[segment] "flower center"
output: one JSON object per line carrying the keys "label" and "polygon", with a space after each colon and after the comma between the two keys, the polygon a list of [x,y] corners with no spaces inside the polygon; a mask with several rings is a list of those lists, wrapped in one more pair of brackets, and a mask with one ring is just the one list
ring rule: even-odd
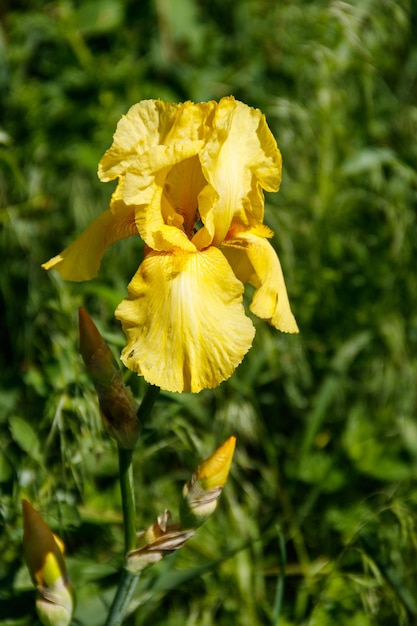
{"label": "flower center", "polygon": [[166,223],[176,226],[182,230],[190,240],[203,225],[198,209],[198,195],[207,183],[203,175],[198,157],[194,156],[183,161],[173,166],[166,177],[163,194],[164,198],[167,202],[169,209],[164,212],[164,219]]}

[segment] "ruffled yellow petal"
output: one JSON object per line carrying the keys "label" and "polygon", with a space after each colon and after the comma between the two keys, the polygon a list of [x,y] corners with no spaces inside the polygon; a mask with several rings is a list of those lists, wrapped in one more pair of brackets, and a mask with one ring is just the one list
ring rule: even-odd
{"label": "ruffled yellow petal", "polygon": [[100,162],[98,173],[101,180],[106,181],[119,176],[126,176],[123,194],[123,198],[126,204],[147,205],[153,192],[150,188],[159,172],[167,173],[173,165],[198,154],[210,129],[208,121],[215,106],[214,102],[195,104],[188,102],[176,105],[153,100],[148,100],[133,106],[126,115],[122,117],[117,127],[112,146],[105,154]]}
{"label": "ruffled yellow petal", "polygon": [[246,225],[262,222],[264,207],[262,188],[272,192],[278,190],[281,179],[281,154],[261,112],[229,97],[221,99],[216,110],[213,122],[213,131],[199,154],[204,176],[209,184],[201,193],[199,199],[200,212],[205,228],[198,232],[194,243],[200,249],[205,245],[207,240],[218,246],[224,240],[234,217]]}
{"label": "ruffled yellow petal", "polygon": [[127,206],[119,201],[118,212],[108,210],[95,219],[74,242],[61,253],[42,265],[45,270],[56,269],[65,280],[78,281],[90,280],[97,275],[104,252],[109,246],[119,240],[138,234],[137,228],[135,224],[135,216],[133,207]]}
{"label": "ruffled yellow petal", "polygon": [[222,248],[236,275],[244,283],[251,283],[256,289],[249,309],[260,318],[265,320],[281,331],[291,333],[298,333],[298,327],[291,310],[283,274],[277,254],[265,237],[272,234],[268,228],[261,225],[257,229],[237,233],[235,237],[224,242]]}
{"label": "ruffled yellow petal", "polygon": [[[210,130],[209,122],[212,112],[216,106],[214,102],[195,104],[188,102],[177,106],[173,115],[166,114],[159,129],[155,131],[156,124],[154,118],[150,127],[152,132],[147,145],[137,141],[136,148],[131,142],[127,144],[127,156],[121,154],[125,134],[133,125],[136,129],[140,125],[141,137],[143,133],[141,116],[149,110],[167,113],[159,101],[147,101],[146,107],[133,107],[122,121],[116,132],[113,145],[103,157],[99,174],[103,180],[103,170],[110,162],[112,175],[116,172],[121,178],[118,188],[118,195],[127,205],[136,205],[136,222],[140,235],[151,248],[160,251],[170,251],[176,248],[191,251],[195,250],[195,246],[190,244],[188,235],[197,205],[197,195],[206,184],[197,155],[201,149]],[[114,164],[114,159],[119,159],[117,168]]]}
{"label": "ruffled yellow petal", "polygon": [[122,360],[127,367],[144,376],[148,382],[168,391],[177,392],[188,391],[197,392],[205,388],[213,388],[229,377],[251,346],[254,334],[253,324],[245,315],[242,303],[243,286],[235,277],[223,254],[217,248],[210,248],[202,252],[166,254],[151,252],[144,260],[129,286],[129,298],[123,301],[116,310],[116,317],[122,321],[123,328],[127,336],[127,345],[122,354]]}
{"label": "ruffled yellow petal", "polygon": [[163,186],[165,182],[165,178],[172,167],[178,163],[197,155],[203,145],[202,141],[189,141],[181,144],[177,144],[166,146],[158,146],[141,155],[136,157],[135,161],[124,175],[125,176],[123,196],[124,201],[128,204],[134,204],[138,206],[148,204],[153,194],[153,185],[158,184]]}
{"label": "ruffled yellow petal", "polygon": [[173,124],[177,112],[181,104],[167,103],[157,100],[146,100],[132,106],[127,113],[118,122],[112,145],[106,152],[99,163],[98,176],[104,182],[112,180],[125,172],[140,154],[159,144],[163,144]]}

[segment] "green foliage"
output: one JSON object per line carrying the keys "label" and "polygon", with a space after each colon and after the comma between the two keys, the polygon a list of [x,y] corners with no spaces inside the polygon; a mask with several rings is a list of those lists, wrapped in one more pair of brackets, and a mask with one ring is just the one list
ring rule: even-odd
{"label": "green foliage", "polygon": [[[0,11],[0,255],[1,350],[0,355],[0,626],[24,626],[35,623],[32,586],[21,559],[21,498],[28,498],[66,543],[70,575],[77,589],[77,625],[101,626],[118,581],[123,542],[115,447],[103,431],[93,389],[78,354],[77,308],[84,304],[117,355],[125,340],[112,315],[141,259],[137,242],[123,241],[106,254],[98,280],[84,284],[68,284],[40,269],[40,264],[61,250],[107,205],[113,188],[96,180],[97,163],[110,143],[118,119],[133,103],[148,97],[176,101],[217,99],[228,93],[264,111],[283,154],[284,176],[280,194],[268,195],[266,219],[273,231],[301,335],[283,336],[259,322],[253,348],[230,381],[196,396],[162,394],[134,452],[139,528],[146,528],[167,507],[176,515],[179,490],[198,464],[232,433],[239,439],[232,472],[216,514],[180,552],[150,568],[139,584],[128,625],[294,625],[410,626],[416,622],[417,406],[417,318],[416,241],[417,158],[416,9],[408,0],[321,1],[215,0],[142,1],[124,0],[5,0]],[[138,399],[144,395],[144,384],[134,376],[125,374]]]}

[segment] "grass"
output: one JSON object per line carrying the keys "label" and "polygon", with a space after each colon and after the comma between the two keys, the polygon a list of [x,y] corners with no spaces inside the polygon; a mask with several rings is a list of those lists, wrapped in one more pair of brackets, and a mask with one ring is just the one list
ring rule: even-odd
{"label": "grass", "polygon": [[[182,550],[150,569],[137,588],[135,607],[126,624],[180,625],[379,626],[415,624],[417,475],[416,374],[417,333],[416,234],[417,157],[416,10],[407,0],[371,0],[360,2],[185,1],[136,3],[130,0],[6,2],[1,11],[0,68],[0,255],[1,350],[0,389],[0,626],[34,624],[33,593],[22,559],[20,499],[26,496],[67,543],[70,574],[78,590],[76,625],[102,625],[117,582],[123,542],[115,447],[103,431],[92,387],[78,354],[77,308],[84,304],[117,354],[125,339],[112,314],[138,264],[140,252],[134,242],[123,242],[107,253],[99,278],[91,283],[70,284],[42,271],[39,265],[64,247],[94,217],[107,207],[112,188],[97,181],[97,162],[110,144],[117,120],[133,103],[148,97],[176,101],[217,99],[229,93],[264,112],[283,153],[284,175],[280,193],[267,196],[266,221],[272,228],[301,334],[297,337],[282,336],[258,321],[254,347],[232,378],[215,390],[194,396],[162,394],[134,453],[139,528],[146,528],[166,506],[176,515],[179,489],[198,463],[232,433],[239,437],[235,461],[217,513]],[[146,388],[134,375],[125,374],[138,399]]]}

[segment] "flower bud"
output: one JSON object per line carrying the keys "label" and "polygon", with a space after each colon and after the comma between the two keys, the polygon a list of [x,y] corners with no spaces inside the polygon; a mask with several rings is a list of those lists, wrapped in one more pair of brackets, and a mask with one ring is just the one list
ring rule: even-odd
{"label": "flower bud", "polygon": [[111,436],[115,438],[121,448],[130,449],[134,448],[141,429],[137,414],[138,407],[129,388],[124,385],[119,367],[109,347],[100,334],[97,328],[85,309],[81,307],[79,310],[80,352],[95,386],[99,402],[100,411],[106,428]]}
{"label": "flower bud", "polygon": [[23,549],[24,557],[32,580],[37,590],[36,607],[39,618],[44,626],[66,626],[70,625],[74,604],[73,591],[67,575],[63,554],[63,543],[51,531],[41,517],[33,508],[27,500],[23,500],[22,504],[24,528]]}
{"label": "flower bud", "polygon": [[213,513],[217,506],[218,499],[223,488],[227,480],[236,443],[236,438],[232,436],[198,467],[196,471],[185,485],[183,489],[182,500],[180,506],[180,516],[182,528],[196,528],[205,522]]}

